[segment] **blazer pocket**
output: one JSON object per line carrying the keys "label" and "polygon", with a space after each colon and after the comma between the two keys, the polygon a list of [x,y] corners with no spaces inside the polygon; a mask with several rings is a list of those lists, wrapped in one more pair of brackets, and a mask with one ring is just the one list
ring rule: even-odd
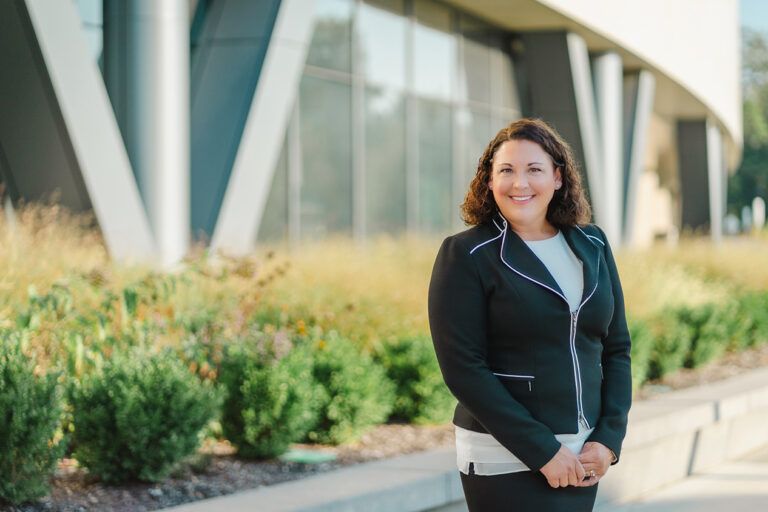
{"label": "blazer pocket", "polygon": [[493,374],[502,379],[507,379],[512,381],[516,381],[527,382],[529,391],[533,392],[533,381],[535,380],[535,376],[529,375],[517,374],[513,374],[497,372],[493,372]]}
{"label": "blazer pocket", "polygon": [[524,374],[516,374],[500,372],[492,372],[504,386],[513,398],[526,408],[534,417],[538,418],[539,414],[539,406],[535,384],[535,376]]}

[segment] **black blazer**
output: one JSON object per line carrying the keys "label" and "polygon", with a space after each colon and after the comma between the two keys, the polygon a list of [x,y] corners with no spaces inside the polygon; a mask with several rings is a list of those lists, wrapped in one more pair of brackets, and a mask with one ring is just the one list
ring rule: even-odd
{"label": "black blazer", "polygon": [[453,420],[454,424],[477,432],[490,433],[534,472],[540,470],[561,448],[554,434],[577,433],[579,423],[594,429],[587,441],[599,441],[620,457],[631,401],[630,339],[625,316],[623,296],[616,265],[603,231],[595,225],[567,227],[561,230],[572,251],[583,262],[584,290],[580,307],[572,314],[563,293],[545,266],[511,228],[499,212],[491,222],[473,227],[445,239],[436,258],[429,289],[429,320],[434,346],[445,382],[458,401]]}

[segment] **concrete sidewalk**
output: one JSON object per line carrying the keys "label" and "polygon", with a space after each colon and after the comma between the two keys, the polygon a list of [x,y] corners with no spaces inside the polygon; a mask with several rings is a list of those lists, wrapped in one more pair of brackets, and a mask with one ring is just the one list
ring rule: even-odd
{"label": "concrete sidewalk", "polygon": [[682,481],[663,488],[641,499],[619,506],[608,506],[596,509],[597,512],[742,512],[768,511],[768,445],[761,449],[736,461],[727,462],[699,474],[695,474]]}

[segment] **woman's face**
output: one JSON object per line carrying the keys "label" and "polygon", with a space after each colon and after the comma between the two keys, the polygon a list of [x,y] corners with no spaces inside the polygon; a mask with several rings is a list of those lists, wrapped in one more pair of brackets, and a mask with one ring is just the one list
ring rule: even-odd
{"label": "woman's face", "polygon": [[536,143],[526,140],[510,140],[503,143],[494,154],[490,178],[488,185],[492,190],[494,198],[501,212],[514,229],[527,230],[541,230],[547,226],[546,215],[547,209],[556,189],[562,187],[562,178],[559,168],[554,167],[551,157]]}

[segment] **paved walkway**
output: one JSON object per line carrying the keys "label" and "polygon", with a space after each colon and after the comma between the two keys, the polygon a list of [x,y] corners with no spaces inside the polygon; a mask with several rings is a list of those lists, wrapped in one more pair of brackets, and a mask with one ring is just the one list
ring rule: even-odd
{"label": "paved walkway", "polygon": [[762,449],[737,461],[732,461],[659,490],[643,499],[617,507],[615,506],[596,509],[601,512],[745,512],[768,511],[768,445]]}

